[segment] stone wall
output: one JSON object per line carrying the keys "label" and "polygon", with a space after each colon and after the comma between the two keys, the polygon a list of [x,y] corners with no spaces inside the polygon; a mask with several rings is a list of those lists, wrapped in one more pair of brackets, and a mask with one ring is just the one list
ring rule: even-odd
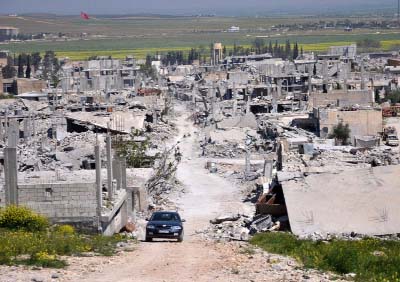
{"label": "stone wall", "polygon": [[17,81],[17,94],[20,94],[30,92],[40,92],[47,87],[47,86],[46,82],[42,80],[34,79],[18,78]]}
{"label": "stone wall", "polygon": [[49,218],[54,222],[67,222],[69,223],[87,221],[92,221],[97,217],[96,208],[96,187],[95,183],[80,183],[70,184],[59,183],[55,184],[50,184],[18,185],[18,196],[19,204],[27,207]]}
{"label": "stone wall", "polygon": [[325,107],[329,104],[334,106],[343,107],[348,107],[356,105],[365,106],[371,106],[374,102],[374,96],[371,91],[353,90],[348,92],[342,91],[335,91],[328,93],[311,93],[309,100],[313,107]]}
{"label": "stone wall", "polygon": [[351,132],[350,134],[352,142],[353,143],[355,136],[375,136],[382,132],[383,128],[383,124],[382,111],[373,109],[369,110],[345,111],[341,111],[334,109],[319,109],[319,123],[320,137],[325,138],[329,136],[333,131],[333,127],[341,122],[344,124],[349,124]]}

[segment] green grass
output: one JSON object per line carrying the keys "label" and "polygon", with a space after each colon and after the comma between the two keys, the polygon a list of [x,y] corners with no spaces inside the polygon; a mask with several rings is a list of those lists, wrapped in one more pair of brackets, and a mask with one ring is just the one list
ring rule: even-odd
{"label": "green grass", "polygon": [[329,242],[316,242],[305,240],[299,240],[294,235],[286,233],[266,233],[262,234],[258,234],[252,238],[251,243],[269,252],[293,257],[303,264],[307,268],[313,268],[325,271],[332,271],[339,274],[356,273],[356,281],[387,281],[395,282],[400,281],[400,242],[394,241],[383,241],[376,239],[366,239],[358,241],[342,241],[338,240]]}
{"label": "green grass", "polygon": [[80,255],[87,252],[93,252],[100,255],[109,256],[114,254],[117,243],[126,240],[120,236],[106,237],[99,235],[84,235],[73,232],[64,232],[61,230],[52,229],[45,231],[38,232],[16,231],[12,231],[5,229],[0,229],[0,264],[11,265],[23,264],[40,266],[42,267],[61,268],[67,265],[65,260],[59,257],[64,256]]}
{"label": "green grass", "polygon": [[48,50],[52,50],[56,52],[59,57],[69,57],[74,60],[82,60],[86,59],[90,56],[97,55],[112,56],[116,58],[123,58],[127,55],[133,55],[138,58],[144,58],[148,53],[152,54],[176,50],[187,51],[191,48],[195,48],[202,47],[207,55],[210,42],[221,42],[229,48],[232,48],[233,44],[246,46],[250,46],[252,42],[258,36],[262,36],[266,42],[270,41],[275,42],[275,40],[282,44],[287,40],[294,42],[298,42],[307,51],[323,52],[327,50],[329,46],[349,44],[367,38],[382,41],[382,50],[389,50],[400,45],[400,33],[397,31],[387,31],[379,33],[369,30],[360,30],[353,33],[346,33],[335,31],[310,31],[298,32],[291,34],[269,34],[257,32],[251,33],[234,33],[212,32],[211,31],[201,32],[187,31],[180,33],[177,22],[173,22],[172,26],[164,27],[170,31],[163,33],[144,33],[140,35],[136,35],[112,38],[82,40],[41,42],[18,42],[0,45],[0,49],[6,49],[14,53],[44,52]]}
{"label": "green grass", "polygon": [[0,210],[0,264],[12,265],[23,264],[59,268],[66,266],[66,262],[59,257],[64,256],[79,255],[88,252],[93,252],[102,255],[109,256],[115,253],[117,243],[128,240],[118,235],[107,237],[99,235],[86,235],[77,233],[73,227],[68,225],[54,226],[49,226],[49,222],[47,218],[21,206],[9,206]]}

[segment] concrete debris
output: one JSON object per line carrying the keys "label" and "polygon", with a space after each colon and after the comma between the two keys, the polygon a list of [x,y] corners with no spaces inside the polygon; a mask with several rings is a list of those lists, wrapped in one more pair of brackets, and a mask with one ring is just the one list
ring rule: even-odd
{"label": "concrete debris", "polygon": [[268,231],[273,225],[272,219],[271,215],[266,215],[264,216],[260,215],[262,216],[257,216],[251,224],[250,227],[250,234],[255,234],[255,233]]}
{"label": "concrete debris", "polygon": [[214,219],[210,221],[210,223],[215,224],[220,224],[224,222],[231,221],[231,222],[239,220],[240,217],[242,217],[238,214],[236,215],[223,215],[219,216]]}

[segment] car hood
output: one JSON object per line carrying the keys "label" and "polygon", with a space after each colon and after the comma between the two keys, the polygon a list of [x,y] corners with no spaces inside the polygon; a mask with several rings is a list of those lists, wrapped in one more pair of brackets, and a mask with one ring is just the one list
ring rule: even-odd
{"label": "car hood", "polygon": [[182,226],[182,223],[177,221],[149,221],[147,225],[163,225],[178,226]]}

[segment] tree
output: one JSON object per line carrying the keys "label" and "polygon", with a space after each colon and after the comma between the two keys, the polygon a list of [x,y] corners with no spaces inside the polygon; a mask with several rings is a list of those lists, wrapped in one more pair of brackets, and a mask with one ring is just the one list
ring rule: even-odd
{"label": "tree", "polygon": [[337,143],[344,145],[347,144],[347,141],[350,137],[351,129],[350,131],[349,124],[344,125],[341,121],[338,125],[334,126],[333,131],[333,133],[328,137],[333,138],[340,142]]}
{"label": "tree", "polygon": [[237,55],[237,47],[236,40],[233,45],[233,53],[232,53],[234,56]]}
{"label": "tree", "polygon": [[31,67],[30,60],[30,56],[28,56],[27,59],[27,66],[25,74],[26,79],[27,78],[31,78]]}
{"label": "tree", "polygon": [[60,65],[58,60],[54,52],[55,51],[46,51],[43,61],[43,78],[50,81],[55,87],[56,87],[59,81],[58,77],[58,73],[60,69]]}
{"label": "tree", "polygon": [[265,43],[263,39],[261,38],[256,38],[253,42],[253,47],[257,50],[255,50],[257,54],[260,54],[263,47],[264,47]]}
{"label": "tree", "polygon": [[299,54],[298,43],[296,42],[294,46],[293,53],[293,60],[296,60],[299,56]]}
{"label": "tree", "polygon": [[292,54],[291,49],[291,45],[289,40],[287,40],[286,43],[284,52],[284,56],[282,56],[286,59],[290,58]]}
{"label": "tree", "polygon": [[359,48],[372,49],[381,48],[381,42],[379,40],[369,39],[371,38],[367,38],[365,39],[364,39],[357,41],[357,45]]}
{"label": "tree", "polygon": [[42,59],[39,52],[36,52],[31,54],[31,63],[34,68],[35,71],[39,69],[39,66]]}
{"label": "tree", "polygon": [[17,74],[18,78],[23,78],[24,76],[24,68],[22,60],[22,56],[20,54],[18,57],[18,69]]}
{"label": "tree", "polygon": [[273,48],[272,43],[273,42],[269,41],[268,51],[272,56],[273,52]]}
{"label": "tree", "polygon": [[393,91],[391,92],[387,95],[385,100],[388,101],[390,100],[391,104],[395,104],[400,103],[400,90],[396,90],[398,91]]}
{"label": "tree", "polygon": [[273,50],[273,57],[278,57],[278,53],[279,49],[278,51],[279,47],[278,42],[276,39],[275,44]]}
{"label": "tree", "polygon": [[151,67],[152,63],[152,56],[148,54],[147,56],[146,54],[146,61],[145,65],[148,67]]}

